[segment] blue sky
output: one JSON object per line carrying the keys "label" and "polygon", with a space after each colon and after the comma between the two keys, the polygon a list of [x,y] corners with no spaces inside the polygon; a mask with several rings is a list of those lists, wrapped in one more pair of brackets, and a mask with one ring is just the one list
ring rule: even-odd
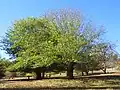
{"label": "blue sky", "polygon": [[[49,10],[54,10],[64,8],[79,9],[84,16],[86,18],[92,20],[95,25],[103,25],[105,28],[107,33],[105,35],[105,39],[112,42],[113,43],[117,44],[117,48],[116,49],[119,53],[120,51],[120,29],[120,0],[1,0],[0,3],[0,36],[4,36],[6,31],[11,25],[14,21],[15,20],[19,20],[17,19],[24,18],[30,16],[39,16],[45,12]],[[9,58],[7,57],[9,56],[5,54],[4,51],[0,51],[0,55],[3,57]]]}

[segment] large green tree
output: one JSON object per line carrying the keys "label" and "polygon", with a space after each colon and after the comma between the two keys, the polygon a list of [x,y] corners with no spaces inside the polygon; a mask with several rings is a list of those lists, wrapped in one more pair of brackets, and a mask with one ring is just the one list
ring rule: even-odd
{"label": "large green tree", "polygon": [[48,22],[48,20],[41,18],[29,18],[25,19],[22,19],[18,21],[17,20],[8,32],[7,35],[7,41],[11,43],[12,43],[10,47],[9,46],[9,50],[17,50],[17,51],[14,55],[16,58],[16,64],[12,67],[13,71],[14,69],[19,70],[23,70],[28,72],[30,71],[34,71],[36,73],[37,77],[37,79],[41,79],[41,77],[42,67],[47,66],[48,66],[56,60],[56,56],[55,55],[56,51],[55,47],[56,41],[55,39],[57,39],[59,33],[56,29],[56,27],[54,23]]}
{"label": "large green tree", "polygon": [[[58,14],[59,20],[57,20],[61,22],[56,23],[56,17],[54,20],[47,17],[37,18],[32,18],[22,19],[18,21],[17,20],[8,32],[7,31],[6,38],[3,39],[3,49],[4,49],[10,54],[14,55],[14,56],[16,59],[16,63],[13,67],[13,69],[25,70],[26,71],[34,70],[38,76],[37,79],[40,79],[41,77],[41,73],[43,69],[42,67],[46,67],[54,63],[71,63],[75,61],[80,60],[79,56],[77,53],[80,48],[86,43],[84,39],[80,34],[79,29],[81,25],[80,19],[79,17],[79,13],[73,12],[75,11],[70,11],[70,12],[66,10],[67,11],[62,11],[63,13],[59,14],[61,13]],[[70,74],[68,74],[69,78],[71,76],[73,76],[72,73],[73,70],[69,69],[71,70],[67,69]]]}
{"label": "large green tree", "polygon": [[[69,63],[67,63],[68,65],[67,76],[71,78],[73,78],[73,67],[76,63],[80,61],[81,62],[80,66],[80,68],[82,63],[83,65],[81,66],[89,67],[85,69],[87,70],[83,70],[81,71],[86,71],[87,74],[88,72],[88,71],[96,67],[97,63],[96,60],[93,60],[93,54],[91,57],[92,49],[101,39],[101,37],[103,33],[103,28],[98,28],[98,29],[91,24],[93,23],[85,21],[84,19],[78,10],[64,9],[56,11],[54,11],[50,12],[45,15],[45,19],[46,18],[51,21],[55,23],[56,23],[58,29],[59,28],[63,33],[63,39],[64,37],[65,46],[62,46],[62,49],[59,50],[64,50],[68,53],[66,54],[64,54],[66,58],[61,57],[63,58],[61,59],[65,59],[63,60]],[[71,35],[77,37],[77,39],[66,42],[65,39],[68,39],[70,35],[68,34],[73,34]],[[79,41],[82,37],[84,44],[85,45],[79,45],[83,42]],[[78,41],[78,44],[77,43],[73,41]],[[74,57],[73,59],[70,57]],[[67,38],[65,37],[64,36],[67,36]],[[78,45],[77,49],[76,47]],[[72,47],[75,46],[75,48]]]}
{"label": "large green tree", "polygon": [[79,50],[85,45],[87,44],[82,34],[82,30],[84,29],[83,27],[84,25],[83,18],[80,12],[78,11],[80,10],[66,9],[62,9],[55,11],[51,11],[48,13],[46,13],[44,17],[48,19],[50,21],[54,22],[57,26],[57,27],[62,33],[60,40],[60,43],[58,45],[59,55],[61,60],[68,65],[67,72],[67,77],[69,78],[73,78],[73,67],[75,63],[73,62],[76,62],[80,60]]}
{"label": "large green tree", "polygon": [[82,22],[84,21],[79,11],[69,10],[58,10],[58,11],[47,13],[45,16],[37,18],[29,18],[23,19],[16,21],[6,34],[6,37],[2,39],[3,49],[7,51],[8,54],[10,54],[16,58],[15,64],[10,68],[13,70],[22,70],[28,72],[33,71],[37,74],[37,79],[41,79],[41,73],[44,72],[45,68],[54,65],[54,63],[68,65],[67,70],[67,74],[68,78],[73,78],[73,67],[75,63],[75,62],[82,61],[82,63],[87,63],[89,67],[93,65],[94,60],[93,59],[94,55],[91,56],[91,52],[93,48],[98,42],[101,35],[101,34],[100,30],[94,30],[97,28],[93,28],[92,24],[90,23]]}
{"label": "large green tree", "polygon": [[10,67],[14,70],[23,70],[29,72],[29,71],[33,71],[36,73],[37,77],[37,79],[41,79],[41,72],[43,71],[43,67],[46,67],[56,62],[58,63],[66,62],[64,63],[72,62],[76,60],[79,60],[79,56],[77,54],[78,49],[85,44],[83,37],[76,35],[76,31],[75,33],[74,30],[70,30],[65,33],[58,28],[57,27],[55,23],[50,21],[45,18],[29,18],[25,19],[22,19],[18,21],[17,20],[9,31],[8,30],[7,37],[7,43],[8,41],[13,44],[9,47],[9,50],[16,50],[18,51],[14,54],[16,58],[16,64],[12,67]]}

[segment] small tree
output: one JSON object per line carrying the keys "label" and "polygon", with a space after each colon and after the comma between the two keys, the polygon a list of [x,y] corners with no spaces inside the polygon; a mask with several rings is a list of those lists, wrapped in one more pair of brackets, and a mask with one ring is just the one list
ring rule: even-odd
{"label": "small tree", "polygon": [[11,62],[10,61],[5,59],[6,58],[0,58],[0,77],[1,79],[4,75],[5,77],[5,72],[7,71],[7,67],[10,66]]}
{"label": "small tree", "polygon": [[[98,43],[100,44],[96,45],[96,58],[98,62],[98,67],[102,70],[103,70],[104,73],[106,73],[106,69],[109,67],[110,67],[108,63],[110,63],[110,61],[112,58],[112,53],[114,53],[114,50],[112,49],[112,45],[107,43]],[[113,62],[114,64],[114,59]]]}

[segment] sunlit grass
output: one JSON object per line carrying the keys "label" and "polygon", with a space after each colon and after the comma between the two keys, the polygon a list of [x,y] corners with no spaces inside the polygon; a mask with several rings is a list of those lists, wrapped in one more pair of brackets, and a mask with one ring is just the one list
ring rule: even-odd
{"label": "sunlit grass", "polygon": [[42,79],[44,80],[39,80],[35,81],[37,80],[29,81],[2,81],[0,84],[0,88],[42,88],[46,87],[44,88],[48,87],[55,88],[72,87],[97,87],[95,86],[100,87],[107,86],[109,87],[120,86],[120,80],[108,80],[92,79],[88,79],[80,80],[82,79],[77,80],[79,79],[75,80],[61,79]]}

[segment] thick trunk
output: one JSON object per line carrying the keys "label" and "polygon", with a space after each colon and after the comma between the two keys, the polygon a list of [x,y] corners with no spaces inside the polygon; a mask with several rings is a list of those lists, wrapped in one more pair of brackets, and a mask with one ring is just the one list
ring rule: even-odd
{"label": "thick trunk", "polygon": [[41,80],[42,78],[41,72],[41,68],[37,68],[33,71],[36,73],[36,80]]}
{"label": "thick trunk", "polygon": [[41,80],[42,79],[41,74],[41,72],[36,72],[36,80]]}
{"label": "thick trunk", "polygon": [[67,74],[68,79],[73,79],[74,78],[73,75],[73,67],[74,63],[72,62],[71,61],[68,65]]}

